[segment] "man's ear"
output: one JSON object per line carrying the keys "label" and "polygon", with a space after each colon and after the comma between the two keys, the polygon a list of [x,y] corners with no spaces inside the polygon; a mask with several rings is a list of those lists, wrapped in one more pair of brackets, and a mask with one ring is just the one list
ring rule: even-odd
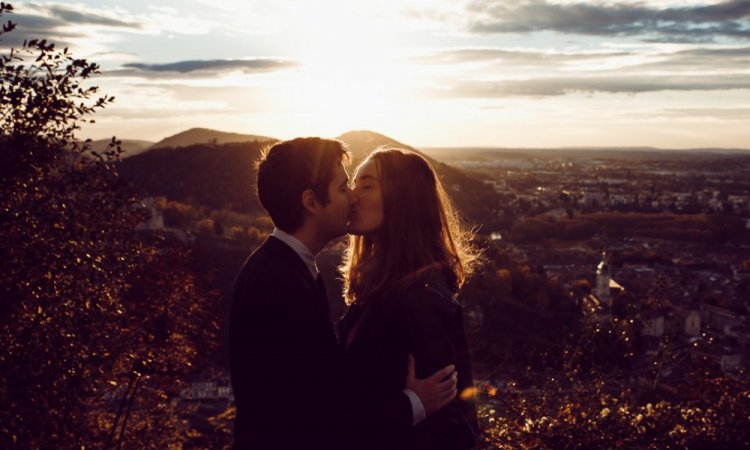
{"label": "man's ear", "polygon": [[308,189],[303,192],[301,196],[301,200],[303,207],[307,212],[312,213],[316,213],[318,208],[320,204],[315,193],[312,189]]}

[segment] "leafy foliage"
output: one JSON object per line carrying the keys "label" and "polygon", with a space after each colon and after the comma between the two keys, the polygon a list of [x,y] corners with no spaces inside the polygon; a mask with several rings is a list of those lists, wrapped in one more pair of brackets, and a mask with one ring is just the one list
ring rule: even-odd
{"label": "leafy foliage", "polygon": [[[174,431],[182,425],[168,399],[212,341],[214,327],[203,319],[212,297],[201,292],[197,281],[185,267],[185,250],[179,243],[137,234],[135,227],[142,219],[135,192],[116,174],[120,151],[115,138],[106,152],[96,153],[74,135],[88,117],[114,100],[86,83],[100,68],[44,40],[32,40],[0,59],[0,197],[0,313],[0,448],[72,448],[113,442],[117,439],[138,439],[137,448],[163,448],[185,439]],[[0,13],[11,13],[13,6],[2,3]],[[2,28],[4,33],[13,31],[15,25],[11,21]]]}
{"label": "leafy foliage", "polygon": [[[615,314],[603,319],[595,314],[580,315],[568,309],[562,299],[553,280],[535,272],[491,244],[486,251],[487,263],[462,293],[462,301],[470,319],[467,323],[480,394],[478,398],[480,421],[484,434],[482,449],[625,449],[629,448],[722,449],[748,448],[750,437],[746,423],[750,410],[750,383],[745,372],[723,374],[714,363],[703,361],[701,354],[681,345],[681,340],[667,333],[658,340],[658,352],[644,359],[647,343],[638,325],[624,316]],[[581,293],[591,292],[591,284],[582,281],[576,288]]]}
{"label": "leafy foliage", "polygon": [[535,449],[722,449],[747,448],[750,443],[750,432],[747,426],[747,415],[750,410],[750,383],[744,379],[735,379],[696,372],[687,377],[691,381],[682,388],[691,393],[688,399],[662,399],[654,401],[640,401],[631,390],[616,387],[603,376],[580,379],[551,378],[542,389],[536,390],[498,392],[491,390],[483,396],[480,418],[485,435],[482,448]]}

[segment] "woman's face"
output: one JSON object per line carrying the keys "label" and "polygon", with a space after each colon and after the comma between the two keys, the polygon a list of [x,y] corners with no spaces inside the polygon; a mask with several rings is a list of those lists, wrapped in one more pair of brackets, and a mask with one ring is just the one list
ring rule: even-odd
{"label": "woman's face", "polygon": [[355,185],[354,192],[358,200],[353,207],[349,228],[349,233],[356,235],[371,235],[380,229],[384,219],[382,195],[379,170],[377,164],[374,160],[370,159],[360,166],[355,175],[354,180]]}

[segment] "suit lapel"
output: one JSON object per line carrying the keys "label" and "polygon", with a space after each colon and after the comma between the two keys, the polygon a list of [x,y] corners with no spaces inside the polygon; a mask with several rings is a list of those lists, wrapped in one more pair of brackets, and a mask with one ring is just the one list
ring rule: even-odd
{"label": "suit lapel", "polygon": [[316,287],[316,292],[318,296],[321,301],[325,311],[326,311],[326,314],[330,316],[330,309],[327,296],[325,285],[322,274],[319,273],[317,279],[315,283]]}
{"label": "suit lapel", "polygon": [[[297,276],[309,282],[309,287],[314,289],[313,280],[309,270],[304,262],[298,254],[289,246],[273,236],[269,236],[263,245],[268,247],[270,251],[277,255],[278,260],[288,267],[285,268],[291,270],[290,276]],[[280,270],[284,270],[282,267]]]}

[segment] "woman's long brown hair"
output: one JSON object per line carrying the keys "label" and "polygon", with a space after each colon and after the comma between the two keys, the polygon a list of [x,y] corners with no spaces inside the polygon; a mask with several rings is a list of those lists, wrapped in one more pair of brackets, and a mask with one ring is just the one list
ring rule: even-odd
{"label": "woman's long brown hair", "polygon": [[386,148],[374,151],[361,165],[370,160],[375,161],[379,174],[384,216],[383,222],[378,232],[368,236],[351,236],[340,271],[344,279],[344,291],[346,302],[365,301],[371,298],[397,294],[417,283],[427,283],[441,276],[451,292],[456,294],[472,272],[479,258],[479,252],[470,242],[473,235],[463,224],[429,162],[416,153],[400,149]]}

